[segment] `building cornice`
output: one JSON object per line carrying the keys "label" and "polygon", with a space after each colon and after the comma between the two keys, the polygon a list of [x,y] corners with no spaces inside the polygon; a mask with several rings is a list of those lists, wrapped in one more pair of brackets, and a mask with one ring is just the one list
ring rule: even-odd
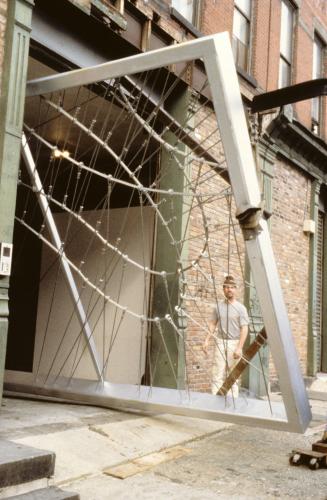
{"label": "building cornice", "polygon": [[271,123],[267,130],[268,135],[278,147],[278,155],[284,157],[315,178],[327,184],[327,143],[320,138],[316,136],[300,123],[296,120],[291,120],[281,112]]}

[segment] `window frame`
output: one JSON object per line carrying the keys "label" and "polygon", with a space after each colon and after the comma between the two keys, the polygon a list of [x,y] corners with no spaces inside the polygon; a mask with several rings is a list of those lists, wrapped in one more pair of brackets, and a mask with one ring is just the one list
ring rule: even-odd
{"label": "window frame", "polygon": [[[280,21],[279,58],[278,86],[278,89],[286,87],[292,84],[293,70],[294,48],[294,38],[295,26],[296,18],[297,6],[293,4],[290,0],[280,0],[281,11],[280,16]],[[290,60],[282,51],[282,36],[283,32],[282,30],[283,26],[282,19],[282,14],[283,4],[292,11],[292,31],[290,39],[291,43],[290,52]],[[281,80],[282,76],[281,69],[282,65],[281,63],[285,64],[289,69],[288,76],[288,80],[286,84],[282,84]]]}
{"label": "window frame", "polygon": [[200,27],[200,15],[202,4],[202,0],[193,0],[192,9],[192,20],[189,19],[182,14],[176,5],[174,5],[174,0],[171,0],[171,10],[176,18],[177,16],[180,22],[181,21],[185,26],[189,25],[197,29],[201,28]]}
{"label": "window frame", "polygon": [[[243,12],[242,8],[237,5],[236,0],[234,0],[233,15],[232,40],[232,45],[235,63],[237,67],[249,75],[250,73],[252,59],[251,57],[252,37],[252,32],[254,4],[254,0],[250,0],[250,16],[244,10]],[[239,43],[243,43],[234,33],[234,20],[235,10],[246,20],[248,28],[248,42],[246,46],[247,48],[246,63],[245,67],[239,64],[239,60],[237,55],[238,51],[235,54],[234,43],[235,38]]]}
{"label": "window frame", "polygon": [[[312,53],[313,58],[312,61],[312,78],[315,79],[324,77],[325,70],[325,66],[324,62],[326,50],[326,44],[323,39],[318,32],[315,32],[313,40]],[[315,135],[320,136],[323,129],[323,120],[324,116],[323,101],[322,97],[319,96],[311,100],[311,130]],[[319,71],[315,71],[314,63],[315,51],[315,46],[319,47],[320,53],[320,66]],[[315,116],[314,109],[315,103],[318,103],[318,116]]]}

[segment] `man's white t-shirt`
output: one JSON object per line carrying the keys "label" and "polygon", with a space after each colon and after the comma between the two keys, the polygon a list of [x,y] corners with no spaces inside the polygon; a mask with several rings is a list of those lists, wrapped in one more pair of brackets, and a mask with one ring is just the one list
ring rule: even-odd
{"label": "man's white t-shirt", "polygon": [[241,327],[249,324],[249,319],[248,315],[247,310],[244,305],[237,301],[231,303],[225,300],[221,300],[214,306],[212,314],[212,320],[217,321],[218,331],[218,338],[228,339],[235,340],[239,339],[240,335],[240,329]]}

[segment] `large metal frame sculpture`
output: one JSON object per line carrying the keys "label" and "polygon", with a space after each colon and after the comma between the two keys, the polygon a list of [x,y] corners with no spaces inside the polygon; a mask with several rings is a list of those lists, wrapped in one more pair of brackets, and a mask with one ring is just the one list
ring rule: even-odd
{"label": "large metal frame sculpture", "polygon": [[[112,384],[101,380],[101,369],[95,347],[89,334],[83,310],[74,291],[74,282],[64,251],[61,256],[67,279],[77,306],[77,312],[83,325],[88,347],[100,382],[73,380],[68,384],[57,379],[54,386],[50,379],[46,385],[16,385],[16,390],[113,407],[160,411],[225,420],[233,422],[300,432],[304,431],[311,419],[311,415],[306,392],[291,332],[271,244],[267,223],[261,216],[261,198],[251,146],[228,34],[223,33],[182,44],[83,69],[30,81],[27,86],[27,96],[34,96],[122,76],[131,75],[169,65],[196,59],[203,60],[211,88],[212,98],[225,151],[227,167],[237,210],[237,216],[243,232],[247,252],[261,308],[272,356],[275,364],[286,411],[275,405],[271,416],[264,401],[249,399],[247,403],[238,400],[234,405],[226,406],[224,397],[163,388]],[[45,219],[57,250],[60,245],[53,219],[27,143],[23,137],[23,154],[32,182],[36,188]]]}

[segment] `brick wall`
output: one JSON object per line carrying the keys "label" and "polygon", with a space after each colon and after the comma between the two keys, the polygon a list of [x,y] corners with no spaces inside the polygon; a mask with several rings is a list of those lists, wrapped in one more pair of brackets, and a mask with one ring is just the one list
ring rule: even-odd
{"label": "brick wall", "polygon": [[256,3],[253,15],[253,24],[252,43],[253,51],[251,68],[254,76],[258,83],[259,88],[265,91],[276,89],[278,84],[279,47],[280,31],[280,2],[272,0],[273,4],[267,0]]}
{"label": "brick wall", "polygon": [[221,0],[217,1],[213,0],[203,0],[203,6],[200,29],[206,35],[224,31],[232,32],[233,20],[233,2],[229,0]]}
{"label": "brick wall", "polygon": [[[229,185],[209,165],[193,163],[192,168],[192,187],[198,186],[197,191],[204,194],[213,194],[210,198],[204,198],[203,206],[199,207],[196,198],[194,202],[195,208],[192,209],[189,227],[189,248],[188,263],[191,267],[186,274],[188,285],[185,292],[186,298],[185,303],[188,315],[193,319],[188,321],[186,333],[186,363],[188,384],[191,390],[210,391],[214,342],[212,339],[206,356],[201,348],[206,335],[206,328],[216,301],[223,298],[222,285],[225,274],[232,274],[238,282],[238,294],[240,301],[243,301],[243,290],[244,247],[243,240],[238,223],[235,218],[235,209]],[[205,107],[195,115],[198,138],[206,149],[221,162],[221,166],[225,168],[224,153],[215,116],[210,108]],[[205,227],[207,226],[209,238],[206,246]],[[192,267],[192,262],[198,261],[198,265]]]}
{"label": "brick wall", "polygon": [[[257,80],[258,88],[265,91],[274,90],[278,85],[280,34],[280,0],[265,0],[253,2],[254,8],[252,18],[251,53],[251,74]],[[322,0],[303,0],[295,13],[292,79],[293,84],[312,79],[312,64],[313,42],[315,32],[319,34],[323,41],[327,44],[327,2]],[[216,1],[204,0],[201,29],[205,35],[221,31],[227,31],[232,32],[233,14],[233,2],[228,0]],[[307,100],[294,105],[299,119],[309,130],[311,126],[311,101]],[[325,119],[323,137],[326,138],[326,104],[325,107]],[[245,81],[240,78],[240,83],[244,85]],[[256,93],[256,89],[252,88],[252,94]]]}
{"label": "brick wall", "polygon": [[301,172],[280,158],[276,163],[274,172],[273,195],[273,215],[271,219],[271,228],[272,242],[282,287],[294,338],[299,355],[303,373],[306,372],[308,313],[309,263],[309,236],[303,232],[303,222],[309,215],[310,192],[311,188],[309,179]]}

